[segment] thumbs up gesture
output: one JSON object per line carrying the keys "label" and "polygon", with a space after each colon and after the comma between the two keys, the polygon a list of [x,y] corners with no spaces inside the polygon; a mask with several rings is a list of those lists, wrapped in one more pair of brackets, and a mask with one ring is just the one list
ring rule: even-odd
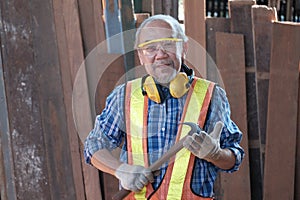
{"label": "thumbs up gesture", "polygon": [[194,133],[193,135],[187,137],[183,144],[183,146],[196,156],[202,159],[211,160],[216,160],[219,158],[220,154],[219,154],[221,149],[220,146],[220,137],[224,124],[220,121],[218,122],[217,122],[212,132],[208,134],[205,131],[201,131],[198,135],[198,133]]}

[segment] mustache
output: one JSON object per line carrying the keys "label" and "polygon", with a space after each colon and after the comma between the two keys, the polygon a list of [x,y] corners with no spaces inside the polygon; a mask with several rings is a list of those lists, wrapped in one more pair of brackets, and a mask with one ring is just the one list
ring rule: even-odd
{"label": "mustache", "polygon": [[162,61],[157,61],[153,63],[154,66],[161,65],[172,65],[175,63],[173,61],[169,60],[166,61],[166,60]]}

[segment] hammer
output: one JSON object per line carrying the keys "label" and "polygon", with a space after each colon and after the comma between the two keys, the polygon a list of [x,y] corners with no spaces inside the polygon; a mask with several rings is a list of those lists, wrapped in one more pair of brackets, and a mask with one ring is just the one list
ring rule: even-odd
{"label": "hammer", "polygon": [[[193,135],[191,134],[196,133],[200,134],[201,130],[202,131],[200,127],[195,123],[191,122],[184,122],[179,124],[184,124],[190,126],[191,129],[186,136],[185,136],[176,143],[163,155],[159,159],[149,166],[149,169],[153,172],[159,170],[160,166],[171,158],[176,155],[176,153],[180,151],[183,147],[183,143],[188,135]],[[113,199],[111,200],[121,200],[127,196],[131,191],[123,188],[111,198]]]}

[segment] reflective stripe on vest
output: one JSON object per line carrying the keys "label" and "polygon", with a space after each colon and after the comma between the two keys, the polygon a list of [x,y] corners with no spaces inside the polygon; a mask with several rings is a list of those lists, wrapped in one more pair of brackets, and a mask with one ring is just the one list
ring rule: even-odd
{"label": "reflective stripe on vest", "polygon": [[[137,80],[127,83],[126,94],[126,101],[125,106],[126,120],[127,148],[128,160],[128,164],[137,165],[148,167],[147,146],[147,126],[146,128],[147,122],[148,100],[147,96],[143,97],[141,89],[141,79],[137,79]],[[127,199],[146,199],[146,186],[138,193],[131,193]],[[152,192],[154,190],[148,189]]]}
{"label": "reflective stripe on vest", "polygon": [[[126,112],[127,148],[128,154],[128,164],[142,165],[148,167],[149,163],[147,153],[147,132],[148,98],[143,96],[140,86],[141,84],[141,79],[130,81],[127,85],[126,94],[126,104],[125,108]],[[170,162],[165,177],[163,181],[166,181],[170,184],[161,184],[155,193],[151,195],[151,199],[182,199],[184,194],[190,197],[197,197],[190,190],[190,183],[193,167],[188,164],[195,159],[185,148],[176,154],[175,162]],[[203,128],[209,104],[212,94],[214,84],[208,81],[201,79],[195,79],[188,93],[186,101],[182,115],[181,122],[191,122],[198,123]],[[151,187],[147,187],[148,192],[145,188],[140,193],[132,194],[126,199],[146,199],[153,190]],[[176,141],[178,141],[187,134],[190,129],[190,127],[179,125]],[[188,189],[190,191],[183,191]]]}

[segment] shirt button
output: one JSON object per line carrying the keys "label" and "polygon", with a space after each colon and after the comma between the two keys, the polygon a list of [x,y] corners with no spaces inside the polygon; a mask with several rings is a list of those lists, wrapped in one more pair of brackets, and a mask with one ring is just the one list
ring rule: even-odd
{"label": "shirt button", "polygon": [[165,128],[160,129],[164,132],[165,130]]}

